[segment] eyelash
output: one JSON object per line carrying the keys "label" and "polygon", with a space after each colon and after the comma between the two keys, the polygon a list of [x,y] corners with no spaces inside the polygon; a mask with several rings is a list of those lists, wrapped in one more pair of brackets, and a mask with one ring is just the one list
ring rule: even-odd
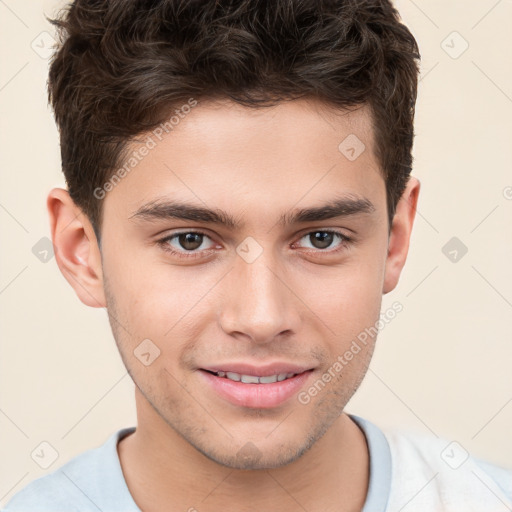
{"label": "eyelash", "polygon": [[[205,233],[200,231],[190,230],[174,233],[157,241],[157,244],[166,252],[174,256],[185,259],[192,259],[202,257],[203,253],[207,253],[212,251],[215,249],[207,249],[199,252],[183,251],[179,251],[172,249],[168,242],[173,239],[181,235],[193,233],[204,236],[211,239],[212,238]],[[301,239],[314,233],[327,233],[336,235],[342,239],[340,246],[336,249],[332,250],[321,250],[323,249],[310,250],[307,252],[324,253],[329,255],[336,254],[350,247],[355,242],[352,238],[347,236],[343,233],[335,230],[323,229],[317,229],[304,234],[299,238]]]}

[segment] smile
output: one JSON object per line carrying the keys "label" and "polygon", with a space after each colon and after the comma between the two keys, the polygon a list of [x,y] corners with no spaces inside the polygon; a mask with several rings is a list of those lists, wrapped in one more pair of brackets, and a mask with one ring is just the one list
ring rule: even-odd
{"label": "smile", "polygon": [[304,387],[314,374],[313,368],[299,373],[277,373],[263,376],[227,371],[199,369],[198,374],[206,386],[218,397],[236,406],[255,408],[270,408],[277,407],[286,403]]}
{"label": "smile", "polygon": [[248,384],[267,384],[284,381],[293,377],[299,374],[293,373],[287,373],[277,374],[266,376],[258,376],[241,374],[234,372],[226,372],[220,371],[218,372],[210,372],[218,377],[222,377],[236,382],[240,382]]}

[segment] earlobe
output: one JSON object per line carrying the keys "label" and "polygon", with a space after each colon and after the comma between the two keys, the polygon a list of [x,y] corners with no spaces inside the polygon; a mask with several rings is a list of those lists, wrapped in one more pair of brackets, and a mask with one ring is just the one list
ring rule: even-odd
{"label": "earlobe", "polygon": [[55,257],[60,270],[63,275],[75,291],[81,301],[85,304],[92,307],[106,307],[103,285],[103,280],[101,256],[95,234],[89,219],[73,201],[67,190],[60,188],[55,188],[50,191],[47,200],[47,206],[50,222],[52,240],[55,248]]}
{"label": "earlobe", "polygon": [[407,257],[412,229],[415,217],[420,187],[420,181],[411,175],[408,183],[397,206],[391,230],[385,267],[385,273],[383,285],[383,294],[388,293],[394,289],[398,283],[399,279]]}

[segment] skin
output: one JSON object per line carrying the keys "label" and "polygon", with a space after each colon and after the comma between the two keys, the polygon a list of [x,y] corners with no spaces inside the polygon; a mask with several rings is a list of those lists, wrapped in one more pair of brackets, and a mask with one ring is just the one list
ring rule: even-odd
{"label": "skin", "polygon": [[[274,510],[359,511],[364,504],[368,487],[369,461],[365,436],[343,410],[365,375],[377,339],[373,338],[306,406],[293,397],[276,408],[260,409],[229,404],[205,384],[197,368],[224,361],[246,361],[257,365],[277,360],[308,365],[315,368],[303,390],[321,377],[359,334],[379,320],[382,296],[396,288],[407,254],[421,183],[412,176],[397,208],[390,235],[388,231],[385,184],[374,155],[371,116],[366,106],[346,113],[309,98],[286,102],[267,109],[249,109],[228,101],[201,101],[105,198],[100,251],[92,226],[63,189],[53,188],[47,199],[58,266],[83,303],[92,307],[106,307],[119,352],[134,382],[138,422],[136,432],[119,442],[118,451],[125,479],[136,504],[145,511],[167,510],[230,511]],[[200,222],[166,219],[149,222],[130,218],[139,207],[158,197],[175,198],[204,206],[222,208],[245,224],[239,231]],[[276,223],[280,215],[298,208],[322,205],[337,195],[348,193],[369,199],[374,206],[374,212],[284,227]],[[200,257],[187,259],[167,253],[156,241],[187,228],[207,234],[194,245]],[[337,149],[348,134],[356,134],[367,148],[352,162]],[[132,352],[146,338],[158,347],[161,355],[146,367]],[[346,247],[336,235],[330,245],[319,246],[310,234],[330,228],[356,240]],[[235,250],[249,236],[263,248],[260,256],[249,264]],[[170,246],[184,254],[186,250],[176,236]]]}

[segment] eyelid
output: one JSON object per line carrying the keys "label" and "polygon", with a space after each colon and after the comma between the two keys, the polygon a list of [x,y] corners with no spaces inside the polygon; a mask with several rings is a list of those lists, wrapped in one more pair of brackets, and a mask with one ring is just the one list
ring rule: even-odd
{"label": "eyelid", "polygon": [[325,232],[333,234],[335,236],[341,237],[341,241],[339,245],[333,249],[316,249],[306,248],[304,249],[306,252],[313,253],[330,255],[335,254],[347,249],[351,245],[355,243],[355,238],[347,235],[342,231],[338,228],[314,228],[308,230],[297,236],[298,240],[299,241],[306,236],[312,233],[319,232]]}
{"label": "eyelid", "polygon": [[[329,232],[341,235],[346,239],[352,239],[354,233],[356,232],[348,228],[332,227],[320,226],[322,227],[313,227],[307,228],[298,232],[295,236],[297,238],[301,238],[306,235],[311,233],[318,232]],[[349,232],[353,234],[348,234],[344,232],[344,230]]]}
{"label": "eyelid", "polygon": [[[155,241],[160,245],[164,245],[168,243],[172,239],[180,235],[192,233],[198,234],[208,238],[215,244],[219,245],[215,240],[215,238],[206,231],[192,228],[187,228],[189,229],[184,229],[169,233]],[[189,254],[193,254],[201,252],[205,252],[213,249],[202,249],[204,250],[193,252],[188,252]],[[185,251],[176,251],[186,254],[188,253]]]}
{"label": "eyelid", "polygon": [[[208,249],[189,251],[173,249],[168,240],[183,234],[194,233],[205,236],[215,243],[214,237],[210,236],[206,231],[192,228],[187,229],[183,229],[167,234],[156,242],[164,251],[168,253],[184,260],[204,257],[212,254],[216,249]],[[293,236],[298,240],[292,246],[306,236],[316,232],[327,232],[342,238],[341,242],[335,249],[323,249],[306,248],[302,251],[311,254],[315,254],[328,256],[337,254],[348,250],[356,241],[352,236],[348,236],[338,228],[309,228]]]}

